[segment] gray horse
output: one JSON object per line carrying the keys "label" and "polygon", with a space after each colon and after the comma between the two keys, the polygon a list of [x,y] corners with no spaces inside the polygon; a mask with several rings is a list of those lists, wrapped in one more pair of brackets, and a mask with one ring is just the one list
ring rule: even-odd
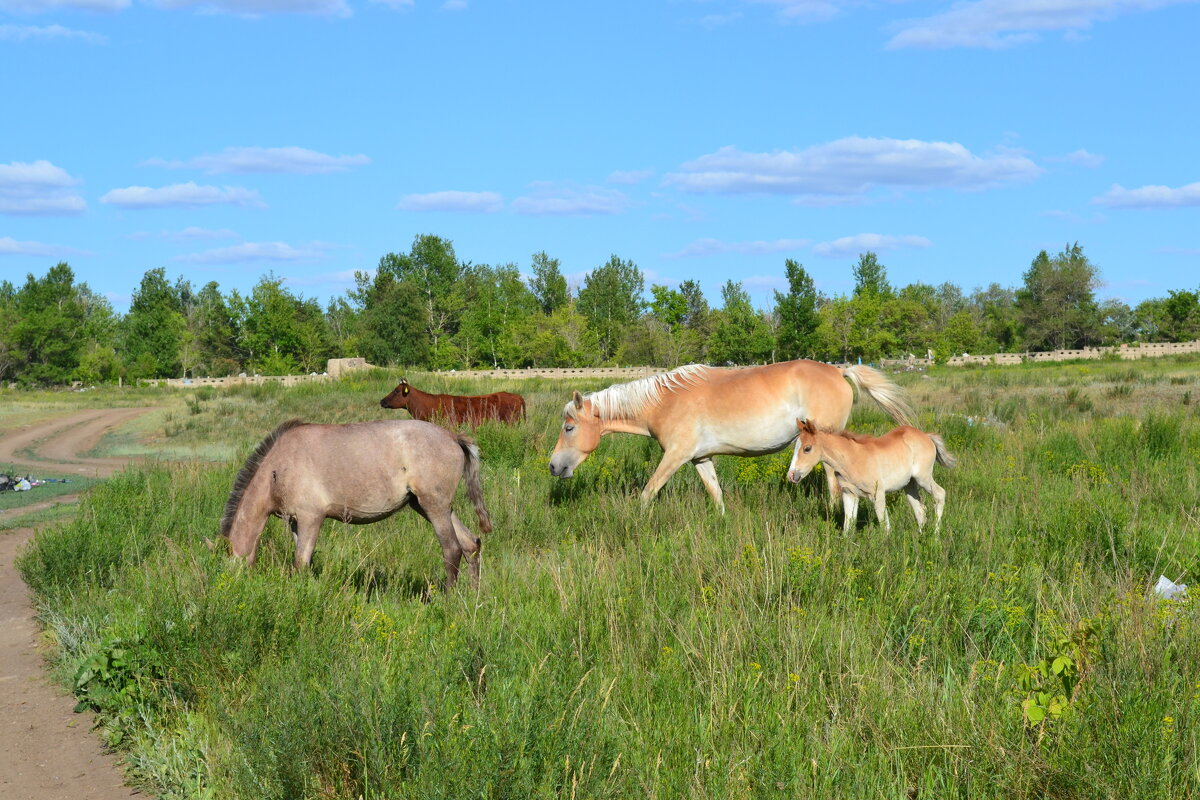
{"label": "gray horse", "polygon": [[327,517],[358,525],[382,520],[408,504],[432,524],[442,548],[448,588],[456,582],[462,555],[467,554],[472,582],[478,582],[481,543],[452,511],[451,505],[461,476],[466,478],[468,495],[478,516],[481,532],[493,530],[483,498],[479,469],[479,449],[471,439],[424,421],[402,420],[341,424],[310,424],[295,419],[282,424],[259,444],[236,477],[221,523],[221,535],[229,539],[233,555],[253,565],[261,533],[270,514],[284,519],[295,539],[295,567],[309,566],[321,524]]}

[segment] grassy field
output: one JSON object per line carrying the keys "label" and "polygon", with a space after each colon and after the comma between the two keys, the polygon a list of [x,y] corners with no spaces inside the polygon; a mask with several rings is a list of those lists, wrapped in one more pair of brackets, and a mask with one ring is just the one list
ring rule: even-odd
{"label": "grassy field", "polygon": [[[206,453],[219,461],[133,468],[87,494],[77,519],[44,532],[20,562],[57,649],[57,674],[100,716],[107,741],[124,751],[132,776],[150,792],[173,798],[1043,798],[1200,797],[1200,613],[1195,602],[1156,600],[1147,590],[1161,574],[1190,583],[1199,569],[1200,361],[1159,360],[956,370],[903,377],[927,429],[942,433],[961,467],[936,473],[949,494],[942,532],[919,534],[902,497],[889,504],[894,532],[886,537],[864,508],[855,534],[845,537],[817,478],[794,487],[783,480],[789,453],[758,459],[717,459],[729,513],[718,516],[690,466],[643,512],[636,496],[658,461],[658,446],[638,437],[610,436],[569,482],[552,480],[545,468],[570,388],[599,389],[549,381],[502,384],[439,376],[409,376],[422,389],[468,393],[510,388],[527,395],[530,419],[521,425],[480,427],[486,495],[497,529],[485,539],[482,587],[443,592],[440,552],[428,524],[409,511],[370,527],[325,523],[311,574],[290,573],[290,537],[272,521],[254,569],[240,568],[206,549],[239,463],[259,439],[285,418],[338,422],[403,415],[377,407],[398,376],[376,371],[333,384],[198,391],[163,417],[154,440],[169,450]],[[860,406],[850,427],[876,433],[889,427],[879,412]],[[475,519],[461,496],[459,514],[474,527]]]}

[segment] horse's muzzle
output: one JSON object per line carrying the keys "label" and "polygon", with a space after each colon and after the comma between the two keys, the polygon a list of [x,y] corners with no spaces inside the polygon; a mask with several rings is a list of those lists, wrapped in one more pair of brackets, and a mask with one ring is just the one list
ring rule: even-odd
{"label": "horse's muzzle", "polygon": [[806,475],[799,470],[795,469],[791,469],[787,474],[788,480],[793,483],[797,483]]}

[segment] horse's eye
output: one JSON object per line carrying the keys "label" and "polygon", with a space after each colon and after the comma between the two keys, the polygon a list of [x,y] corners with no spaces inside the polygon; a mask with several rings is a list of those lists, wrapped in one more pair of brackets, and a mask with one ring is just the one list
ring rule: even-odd
{"label": "horse's eye", "polygon": [[809,453],[807,452],[811,452],[812,448],[812,444],[804,448],[804,452]]}
{"label": "horse's eye", "polygon": [[565,424],[564,427],[564,431],[568,433],[572,432],[575,428],[575,426],[570,424]]}

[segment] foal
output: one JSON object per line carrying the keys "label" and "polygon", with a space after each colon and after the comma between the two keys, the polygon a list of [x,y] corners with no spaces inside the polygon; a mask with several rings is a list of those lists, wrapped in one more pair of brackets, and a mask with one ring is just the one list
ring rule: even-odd
{"label": "foal", "polygon": [[947,450],[941,437],[907,426],[899,427],[878,438],[846,432],[836,433],[818,430],[811,420],[797,420],[798,434],[787,479],[795,483],[809,473],[818,462],[822,462],[841,488],[844,513],[844,531],[849,532],[856,518],[859,498],[870,498],[873,502],[877,516],[883,523],[886,532],[891,530],[885,501],[886,493],[903,489],[916,518],[919,529],[923,529],[926,516],[919,491],[922,487],[934,497],[935,532],[939,529],[945,501],[945,490],[933,480],[933,465],[935,460],[945,466],[954,467],[957,461]]}

